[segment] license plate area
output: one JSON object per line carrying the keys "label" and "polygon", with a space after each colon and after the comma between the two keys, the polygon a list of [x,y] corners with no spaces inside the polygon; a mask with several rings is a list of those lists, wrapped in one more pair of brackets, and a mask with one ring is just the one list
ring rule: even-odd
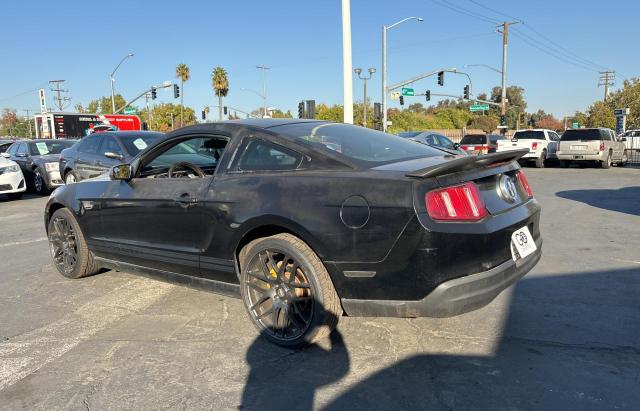
{"label": "license plate area", "polygon": [[587,145],[571,145],[571,150],[587,150]]}
{"label": "license plate area", "polygon": [[584,156],[580,155],[575,155],[574,154],[573,159],[584,159]]}
{"label": "license plate area", "polygon": [[511,239],[511,247],[512,259],[515,261],[526,257],[534,253],[538,249],[527,225],[513,232]]}

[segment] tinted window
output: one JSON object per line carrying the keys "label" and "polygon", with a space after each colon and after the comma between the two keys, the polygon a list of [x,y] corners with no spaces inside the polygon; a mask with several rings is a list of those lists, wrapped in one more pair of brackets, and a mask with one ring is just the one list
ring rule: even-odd
{"label": "tinted window", "polygon": [[164,134],[160,133],[142,133],[139,135],[132,135],[120,136],[120,141],[123,145],[125,149],[131,156],[135,156],[141,151],[154,144],[158,142],[164,138]]}
{"label": "tinted window", "polygon": [[11,154],[9,155],[14,155],[16,152],[19,145],[18,143],[14,143],[7,149],[7,153]]}
{"label": "tinted window", "polygon": [[423,144],[418,144],[407,139],[363,127],[345,124],[333,123],[310,122],[281,125],[269,129],[309,142],[317,150],[337,153],[348,158],[376,164],[413,158],[443,155],[441,151]]}
{"label": "tinted window", "polygon": [[17,154],[28,154],[28,148],[26,143],[20,143],[18,147],[16,155]]}
{"label": "tinted window", "polygon": [[525,131],[518,131],[514,134],[513,138],[518,140],[523,139],[534,139],[545,140],[544,131],[538,131],[529,130]]}
{"label": "tinted window", "polygon": [[461,144],[468,144],[472,145],[479,144],[486,144],[486,135],[469,134],[465,136],[461,139]]}
{"label": "tinted window", "polygon": [[151,161],[146,168],[145,172],[150,169],[165,169],[180,162],[187,162],[198,166],[206,170],[211,170],[215,168],[227,144],[227,140],[219,137],[194,137],[183,141],[171,147]]}
{"label": "tinted window", "polygon": [[586,141],[601,140],[600,130],[596,129],[572,129],[564,132],[561,138],[562,141],[575,141],[584,140]]}
{"label": "tinted window", "polygon": [[422,133],[417,131],[413,131],[411,132],[402,132],[398,133],[398,136],[406,138],[410,138],[415,137],[420,134]]}
{"label": "tinted window", "polygon": [[101,154],[103,154],[109,152],[119,154],[123,155],[122,150],[115,138],[105,138],[102,145]]}
{"label": "tinted window", "polygon": [[488,136],[489,138],[491,143],[497,143],[498,140],[503,140],[507,139],[503,136],[501,135],[497,135],[493,134]]}
{"label": "tinted window", "polygon": [[447,148],[453,148],[454,144],[453,142],[446,137],[442,135],[437,135],[438,140],[440,141],[440,145]]}
{"label": "tinted window", "polygon": [[58,140],[56,141],[38,141],[29,143],[29,151],[32,156],[36,156],[50,154],[60,154],[62,150],[71,147],[74,143],[74,141],[66,140]]}
{"label": "tinted window", "polygon": [[89,153],[97,153],[101,140],[100,136],[92,136],[88,137],[85,137],[78,148],[78,152]]}
{"label": "tinted window", "polygon": [[248,144],[239,162],[239,170],[289,170],[296,169],[301,162],[302,156],[295,152],[278,145],[262,140],[251,140]]}

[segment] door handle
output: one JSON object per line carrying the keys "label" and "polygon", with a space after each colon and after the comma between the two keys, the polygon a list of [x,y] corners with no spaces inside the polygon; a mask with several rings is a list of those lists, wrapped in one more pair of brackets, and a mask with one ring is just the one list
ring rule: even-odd
{"label": "door handle", "polygon": [[173,201],[182,207],[186,208],[197,203],[197,199],[191,197],[189,193],[184,193],[182,194],[173,200]]}

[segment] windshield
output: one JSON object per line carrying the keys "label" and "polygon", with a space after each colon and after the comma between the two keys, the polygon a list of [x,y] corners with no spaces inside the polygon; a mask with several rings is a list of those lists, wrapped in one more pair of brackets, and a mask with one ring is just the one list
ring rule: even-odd
{"label": "windshield", "polygon": [[600,130],[596,129],[572,129],[564,132],[561,138],[561,141],[576,141],[583,140],[588,141],[601,140]]}
{"label": "windshield", "polygon": [[120,136],[120,140],[126,151],[132,156],[136,156],[139,152],[156,143],[164,138],[164,134],[160,133],[145,133],[138,135],[130,135]]}
{"label": "windshield", "polygon": [[460,144],[485,144],[486,142],[486,135],[471,135],[471,134],[463,137]]}
{"label": "windshield", "polygon": [[536,139],[543,140],[545,139],[543,131],[533,131],[529,130],[527,131],[518,131],[514,134],[513,139]]}
{"label": "windshield", "polygon": [[51,154],[60,154],[62,150],[71,147],[75,142],[75,140],[59,140],[55,141],[40,141],[29,143],[29,150],[31,155],[35,156]]}
{"label": "windshield", "polygon": [[269,129],[312,143],[319,150],[335,152],[352,159],[378,164],[386,162],[400,161],[413,158],[443,155],[441,151],[397,136],[358,126],[336,123],[310,122],[308,123],[299,123],[276,126]]}
{"label": "windshield", "polygon": [[410,138],[415,137],[420,134],[421,134],[421,132],[413,131],[409,132],[402,132],[398,133],[398,136],[406,138]]}

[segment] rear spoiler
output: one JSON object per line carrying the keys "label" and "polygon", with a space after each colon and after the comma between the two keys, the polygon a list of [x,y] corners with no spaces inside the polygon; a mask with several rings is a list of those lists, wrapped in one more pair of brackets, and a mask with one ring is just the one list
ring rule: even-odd
{"label": "rear spoiler", "polygon": [[407,177],[422,178],[426,178],[463,171],[484,166],[507,163],[517,160],[529,152],[529,149],[519,149],[483,155],[460,157],[443,163],[410,172],[406,174]]}

